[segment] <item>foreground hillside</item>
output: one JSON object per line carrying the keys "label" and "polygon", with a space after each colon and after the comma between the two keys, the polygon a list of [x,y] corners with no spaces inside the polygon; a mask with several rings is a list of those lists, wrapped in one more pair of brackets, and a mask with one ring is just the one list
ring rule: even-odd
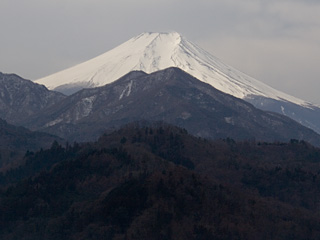
{"label": "foreground hillside", "polygon": [[144,125],[132,124],[101,137],[96,143],[79,144],[60,146],[56,141],[49,150],[33,153],[29,152],[25,157],[26,164],[5,174],[0,175],[0,239],[317,239],[320,233],[320,217],[318,213],[320,193],[320,150],[304,142],[293,140],[287,143],[236,142],[232,139],[212,141],[193,137],[186,130],[163,124]]}
{"label": "foreground hillside", "polygon": [[6,168],[21,163],[21,159],[25,154],[27,150],[32,151],[37,151],[42,148],[44,149],[49,148],[53,141],[62,141],[62,139],[53,135],[48,134],[39,132],[33,132],[25,128],[16,126],[9,124],[4,120],[0,119],[0,171],[2,171]]}

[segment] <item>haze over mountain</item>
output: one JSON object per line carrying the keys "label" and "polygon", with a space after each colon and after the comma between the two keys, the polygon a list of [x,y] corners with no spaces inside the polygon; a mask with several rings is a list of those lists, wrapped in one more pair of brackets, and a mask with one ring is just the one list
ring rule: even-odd
{"label": "haze over mountain", "polygon": [[164,121],[185,128],[191,133],[196,136],[215,139],[230,137],[236,139],[254,139],[266,141],[289,141],[291,138],[308,141],[316,145],[320,145],[320,136],[311,130],[282,115],[274,113],[261,111],[244,101],[222,92],[214,88],[210,85],[202,82],[178,68],[169,68],[149,74],[139,71],[132,72],[112,83],[99,88],[84,89],[66,98],[59,103],[43,111],[29,120],[25,125],[35,130],[41,130],[58,135],[72,141],[94,140],[106,130],[111,127],[118,127],[129,122],[142,120],[153,121]]}
{"label": "haze over mountain", "polygon": [[276,90],[233,68],[225,64],[220,60],[191,42],[176,32],[169,33],[144,33],[131,39],[117,47],[97,57],[70,68],[41,79],[36,80],[37,83],[43,84],[49,88],[68,94],[73,93],[83,88],[90,88],[104,85],[112,82],[134,70],[145,71],[143,72],[150,73],[170,67],[177,67],[190,74],[200,80],[209,84],[219,90],[245,100],[264,110],[274,111],[287,116],[308,127],[320,133],[320,108],[318,106]]}

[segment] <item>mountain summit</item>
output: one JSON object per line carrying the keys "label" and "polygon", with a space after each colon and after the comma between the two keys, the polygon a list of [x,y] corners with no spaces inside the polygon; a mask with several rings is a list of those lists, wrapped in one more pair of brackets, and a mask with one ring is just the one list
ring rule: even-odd
{"label": "mountain summit", "polygon": [[115,81],[130,72],[135,70],[142,71],[148,74],[171,67],[176,67],[181,69],[198,79],[208,84],[221,91],[242,99],[252,104],[256,107],[263,110],[276,112],[289,117],[302,124],[320,133],[320,107],[277,90],[276,90],[230,66],[226,65],[221,61],[195,44],[189,41],[178,33],[172,32],[170,33],[144,33],[131,39],[119,46],[97,57],[75,66],[57,73],[38,80],[35,82],[46,85],[49,89],[59,91],[68,95],[74,93],[83,88],[90,88],[102,86]]}
{"label": "mountain summit", "polygon": [[301,105],[309,105],[309,103],[276,90],[225,64],[221,61],[185,38],[176,32],[169,33],[143,33],[138,36],[131,39],[119,46],[95,58],[70,68],[35,81],[38,83],[43,84],[49,88],[66,93],[72,93],[82,88],[103,86],[116,80],[131,71],[138,70],[150,73],[170,67],[177,67],[192,75],[198,79],[211,85],[217,89],[239,98],[244,98],[251,95],[256,95],[278,100],[286,100]]}

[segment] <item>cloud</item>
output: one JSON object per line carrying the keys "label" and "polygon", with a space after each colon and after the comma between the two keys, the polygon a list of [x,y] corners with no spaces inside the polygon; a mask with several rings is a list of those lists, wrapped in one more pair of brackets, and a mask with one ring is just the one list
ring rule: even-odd
{"label": "cloud", "polygon": [[198,39],[199,44],[203,47],[219,57],[227,63],[268,84],[278,89],[301,98],[314,102],[320,103],[320,98],[316,90],[320,88],[319,78],[320,72],[317,66],[320,61],[320,18],[317,16],[320,11],[320,3],[313,1],[288,1],[284,0],[276,1],[256,1],[251,5],[251,1],[246,0],[243,5],[231,0],[227,0],[225,3],[226,12],[232,11],[237,8],[241,10],[232,17],[238,21],[231,21],[234,25],[227,29],[216,32],[211,32],[211,36],[207,38]]}

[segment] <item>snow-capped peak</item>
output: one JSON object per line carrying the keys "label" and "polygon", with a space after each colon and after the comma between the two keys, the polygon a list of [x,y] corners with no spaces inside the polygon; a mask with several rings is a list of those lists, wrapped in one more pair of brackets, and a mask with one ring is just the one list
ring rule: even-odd
{"label": "snow-capped peak", "polygon": [[244,98],[256,95],[279,100],[283,100],[306,106],[310,105],[309,103],[281,92],[270,87],[225,64],[217,58],[186,39],[177,32],[161,33],[149,33],[140,34],[115,48],[97,57],[70,68],[35,81],[46,86],[50,89],[60,90],[64,88],[72,88],[95,87],[104,85],[113,82],[129,72],[135,70],[139,70],[150,73],[170,67],[178,67],[202,81],[207,83],[224,92],[239,98]]}

